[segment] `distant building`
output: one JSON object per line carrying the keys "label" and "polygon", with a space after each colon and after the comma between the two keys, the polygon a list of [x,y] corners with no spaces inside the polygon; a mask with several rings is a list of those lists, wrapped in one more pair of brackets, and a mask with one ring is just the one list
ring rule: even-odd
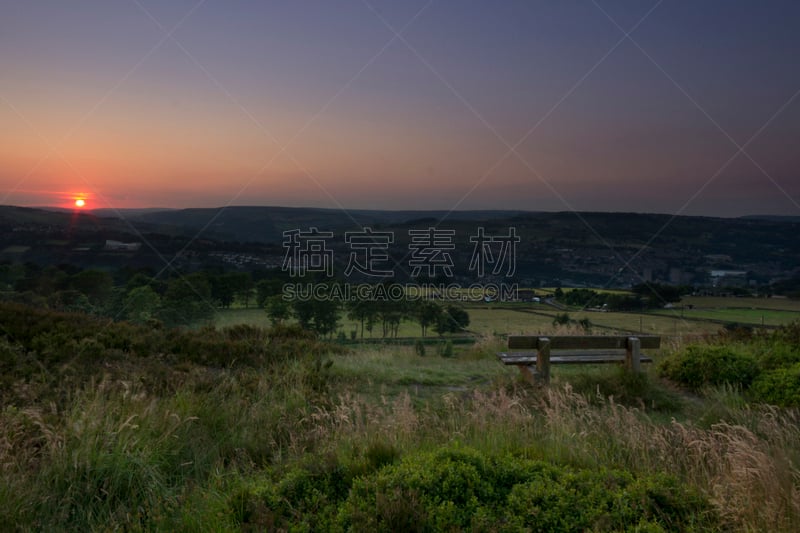
{"label": "distant building", "polygon": [[711,270],[709,274],[712,287],[738,287],[745,286],[747,283],[746,277],[748,272],[733,270]]}
{"label": "distant building", "polygon": [[129,243],[125,243],[120,241],[112,240],[106,240],[104,248],[105,251],[135,251],[139,250],[141,246],[140,242]]}

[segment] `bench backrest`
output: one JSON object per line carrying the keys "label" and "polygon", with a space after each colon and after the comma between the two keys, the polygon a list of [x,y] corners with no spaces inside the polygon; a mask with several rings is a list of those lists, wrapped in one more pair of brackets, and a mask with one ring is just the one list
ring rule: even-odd
{"label": "bench backrest", "polygon": [[629,338],[639,338],[641,349],[654,349],[660,347],[661,336],[638,336],[634,335],[614,336],[510,336],[507,343],[510,350],[535,350],[539,349],[541,341],[549,340],[549,348],[558,350],[578,349],[582,350],[601,349],[629,349]]}

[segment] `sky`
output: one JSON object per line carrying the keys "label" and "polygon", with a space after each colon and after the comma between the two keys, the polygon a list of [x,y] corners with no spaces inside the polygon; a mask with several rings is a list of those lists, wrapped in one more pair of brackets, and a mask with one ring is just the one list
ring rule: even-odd
{"label": "sky", "polygon": [[800,215],[800,16],[797,1],[669,0],[541,0],[519,1],[424,0],[223,0],[2,0],[0,14],[0,204],[70,206],[79,196],[92,208],[272,205],[383,209],[503,209],[649,212],[727,217],[754,214]]}

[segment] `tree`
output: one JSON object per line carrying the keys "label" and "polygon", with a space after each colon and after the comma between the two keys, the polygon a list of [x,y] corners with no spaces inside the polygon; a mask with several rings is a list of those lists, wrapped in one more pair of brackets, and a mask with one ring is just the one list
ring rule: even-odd
{"label": "tree", "polygon": [[86,295],[78,291],[71,289],[60,291],[55,293],[48,298],[48,303],[51,308],[67,312],[76,312],[91,313],[94,311],[94,307],[90,302]]}
{"label": "tree", "polygon": [[71,277],[69,283],[71,288],[85,295],[94,306],[98,306],[104,303],[111,293],[113,288],[113,278],[108,272],[92,269],[80,271]]}
{"label": "tree", "polygon": [[154,290],[157,294],[162,295],[166,292],[166,283],[162,280],[153,278],[143,273],[136,273],[130,278],[125,286],[125,292],[128,293],[132,290],[138,287],[147,286]]}
{"label": "tree", "polygon": [[602,305],[604,302],[604,298],[597,292],[593,290],[582,288],[573,289],[566,293],[565,293],[562,301],[569,305],[583,307],[591,305]]}
{"label": "tree", "polygon": [[283,299],[282,295],[275,295],[268,298],[265,303],[265,308],[270,318],[270,320],[273,325],[280,324],[291,316],[291,307],[289,302]]}
{"label": "tree", "polygon": [[150,286],[144,285],[135,288],[129,291],[124,300],[124,306],[125,316],[131,321],[144,323],[155,316],[161,304],[161,298]]}
{"label": "tree", "polygon": [[269,298],[276,295],[281,295],[284,281],[275,277],[274,279],[262,279],[255,284],[256,292],[256,301],[258,306],[265,307]]}
{"label": "tree", "polygon": [[326,299],[315,301],[314,328],[320,335],[331,335],[337,329],[340,307],[338,302]]}
{"label": "tree", "polygon": [[236,288],[236,296],[241,300],[243,300],[245,308],[249,308],[250,299],[253,295],[255,286],[251,274],[248,272],[243,272],[238,275]]}
{"label": "tree", "polygon": [[462,308],[458,306],[450,304],[445,307],[439,317],[435,327],[436,331],[440,334],[449,333],[455,333],[463,331],[469,324],[470,320],[468,312]]}
{"label": "tree", "polygon": [[442,306],[430,300],[422,300],[415,306],[414,315],[421,327],[422,336],[425,337],[428,327],[437,324],[443,312]]}
{"label": "tree", "polygon": [[666,303],[679,302],[683,291],[681,287],[663,284],[651,283],[644,283],[632,287],[632,291],[636,294],[647,299],[647,303],[648,307],[661,307]]}
{"label": "tree", "polygon": [[177,325],[181,324],[186,325],[199,321],[208,319],[212,316],[214,311],[211,301],[211,288],[207,277],[202,271],[184,276],[172,278],[168,281],[166,291],[162,300],[161,317],[165,323]]}
{"label": "tree", "polygon": [[229,272],[210,277],[212,298],[224,308],[229,308],[237,296],[242,297],[245,301],[245,307],[247,307],[253,286],[252,278],[248,272]]}
{"label": "tree", "polygon": [[347,316],[350,320],[354,320],[360,322],[360,336],[363,340],[364,334],[365,324],[371,317],[374,313],[374,308],[371,304],[372,302],[365,300],[355,299],[347,302],[346,306]]}
{"label": "tree", "polygon": [[375,316],[382,322],[382,331],[383,337],[390,336],[397,337],[399,330],[399,326],[403,319],[409,317],[409,306],[407,300],[390,300],[380,300],[373,302],[375,311]]}
{"label": "tree", "polygon": [[313,331],[322,336],[332,334],[336,329],[338,324],[339,312],[339,303],[331,299],[307,300],[303,300],[299,299],[292,302],[292,310],[295,317],[303,328]]}

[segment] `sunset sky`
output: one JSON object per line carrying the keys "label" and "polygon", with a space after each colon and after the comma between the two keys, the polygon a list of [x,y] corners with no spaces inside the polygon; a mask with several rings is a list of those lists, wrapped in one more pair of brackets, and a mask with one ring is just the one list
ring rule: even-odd
{"label": "sunset sky", "polygon": [[0,204],[67,206],[82,196],[90,207],[199,207],[235,205],[273,205],[389,209],[498,209],[626,211],[735,216],[750,214],[800,214],[800,2],[707,0],[486,1],[440,0],[243,1],[235,0],[34,0],[0,3]]}

